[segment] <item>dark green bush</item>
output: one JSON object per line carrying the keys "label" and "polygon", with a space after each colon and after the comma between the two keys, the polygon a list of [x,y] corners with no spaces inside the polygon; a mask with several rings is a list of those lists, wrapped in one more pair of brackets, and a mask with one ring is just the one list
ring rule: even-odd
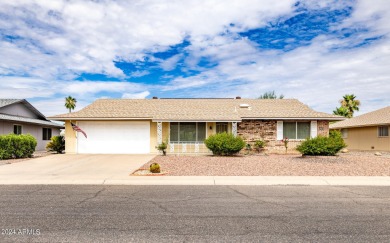
{"label": "dark green bush", "polygon": [[224,133],[220,133],[220,134],[211,135],[211,136],[207,138],[204,142],[207,148],[211,150],[214,155],[232,155],[237,153],[242,149],[244,148],[246,144],[245,143],[241,137],[236,137],[235,138],[233,134]]}
{"label": "dark green bush", "polygon": [[346,145],[339,131],[331,131],[329,137],[319,136],[314,138],[310,138],[304,141],[301,145],[297,146],[297,148],[296,149],[304,155],[318,155],[333,156],[337,154],[340,150],[346,147]]}
{"label": "dark green bush", "polygon": [[46,150],[48,151],[52,151],[56,152],[60,154],[65,150],[65,140],[63,136],[54,136],[50,139],[52,140],[46,145]]}
{"label": "dark green bush", "polygon": [[25,158],[32,157],[33,154],[35,150],[37,143],[36,139],[31,135],[29,134],[16,135],[14,134],[10,134],[6,135],[1,135],[0,138],[0,160],[10,159],[15,158]]}

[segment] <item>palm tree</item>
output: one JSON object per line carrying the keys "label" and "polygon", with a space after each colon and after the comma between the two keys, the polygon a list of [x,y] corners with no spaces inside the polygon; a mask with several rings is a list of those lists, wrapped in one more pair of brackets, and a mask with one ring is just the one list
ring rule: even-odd
{"label": "palm tree", "polygon": [[348,117],[349,115],[348,109],[346,107],[340,106],[342,107],[336,107],[336,108],[333,112],[334,115],[345,116],[343,117]]}
{"label": "palm tree", "polygon": [[65,106],[68,110],[69,108],[69,113],[71,113],[71,110],[74,110],[76,106],[77,100],[74,98],[70,96],[69,96],[65,98]]}
{"label": "palm tree", "polygon": [[284,97],[284,96],[282,93],[279,97],[279,98],[277,96],[275,93],[275,91],[268,91],[270,92],[265,92],[264,94],[259,97],[258,98],[258,99],[283,99]]}
{"label": "palm tree", "polygon": [[348,112],[348,116],[345,116],[349,118],[353,117],[354,111],[359,111],[360,101],[355,98],[357,97],[353,94],[347,94],[345,95],[344,95],[342,100],[340,100],[340,102],[341,106],[346,108]]}

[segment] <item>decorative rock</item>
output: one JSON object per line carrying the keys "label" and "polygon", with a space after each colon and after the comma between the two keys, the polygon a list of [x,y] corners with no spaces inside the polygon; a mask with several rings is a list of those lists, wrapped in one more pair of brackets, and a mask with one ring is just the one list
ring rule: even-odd
{"label": "decorative rock", "polygon": [[348,153],[349,151],[349,150],[345,148],[341,150],[341,153]]}
{"label": "decorative rock", "polygon": [[375,152],[374,155],[378,156],[382,156],[383,155],[379,152]]}

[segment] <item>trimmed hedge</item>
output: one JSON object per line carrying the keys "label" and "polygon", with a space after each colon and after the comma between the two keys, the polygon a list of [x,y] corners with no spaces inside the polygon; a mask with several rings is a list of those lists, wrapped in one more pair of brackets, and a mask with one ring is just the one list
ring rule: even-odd
{"label": "trimmed hedge", "polygon": [[1,135],[0,138],[0,160],[10,159],[17,158],[25,158],[32,157],[33,154],[37,145],[37,141],[36,140],[32,135],[28,134],[14,135],[16,134],[10,134],[6,135]]}
{"label": "trimmed hedge", "polygon": [[242,149],[245,147],[245,143],[241,137],[234,137],[234,135],[229,133],[229,134],[224,132],[219,134],[212,135],[205,140],[204,142],[207,148],[211,150],[214,155],[232,155],[237,153]]}
{"label": "trimmed hedge", "polygon": [[342,138],[341,133],[338,131],[331,131],[329,137],[319,136],[314,138],[310,138],[306,140],[299,145],[296,149],[304,155],[311,155],[318,156],[323,155],[328,156],[332,156],[336,155],[339,151],[347,146]]}

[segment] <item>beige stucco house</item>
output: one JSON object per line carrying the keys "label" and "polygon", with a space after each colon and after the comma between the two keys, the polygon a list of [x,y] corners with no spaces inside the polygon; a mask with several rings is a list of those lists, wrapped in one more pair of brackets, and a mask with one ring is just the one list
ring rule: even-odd
{"label": "beige stucco house", "polygon": [[348,149],[352,150],[375,151],[390,151],[390,139],[389,135],[390,117],[390,106],[368,113],[346,120],[332,124],[331,123],[330,129],[336,129],[341,131],[344,139],[348,146]]}
{"label": "beige stucco house", "polygon": [[[65,121],[66,153],[121,153],[125,154],[134,153],[158,153],[155,146],[164,141],[168,142],[167,153],[210,153],[202,141],[210,135],[223,132],[228,132],[242,137],[248,144],[260,139],[268,141],[268,150],[284,150],[282,140],[285,136],[290,139],[290,148],[294,147],[304,139],[321,135],[327,136],[329,131],[329,121],[342,120],[341,117],[314,111],[306,105],[294,99],[277,99],[273,100],[261,99],[242,99],[238,97],[234,99],[159,99],[154,97],[153,99],[101,99],[77,112],[54,116],[49,119]],[[72,129],[71,123],[75,124],[87,134],[87,138]]]}
{"label": "beige stucco house", "polygon": [[0,135],[11,134],[9,133],[20,134],[30,134],[34,136],[37,141],[37,145],[36,150],[41,151],[45,150],[46,145],[50,140],[52,136],[60,135],[60,129],[64,127],[60,124],[49,121],[45,116],[34,107],[30,103],[24,99],[0,99]]}

